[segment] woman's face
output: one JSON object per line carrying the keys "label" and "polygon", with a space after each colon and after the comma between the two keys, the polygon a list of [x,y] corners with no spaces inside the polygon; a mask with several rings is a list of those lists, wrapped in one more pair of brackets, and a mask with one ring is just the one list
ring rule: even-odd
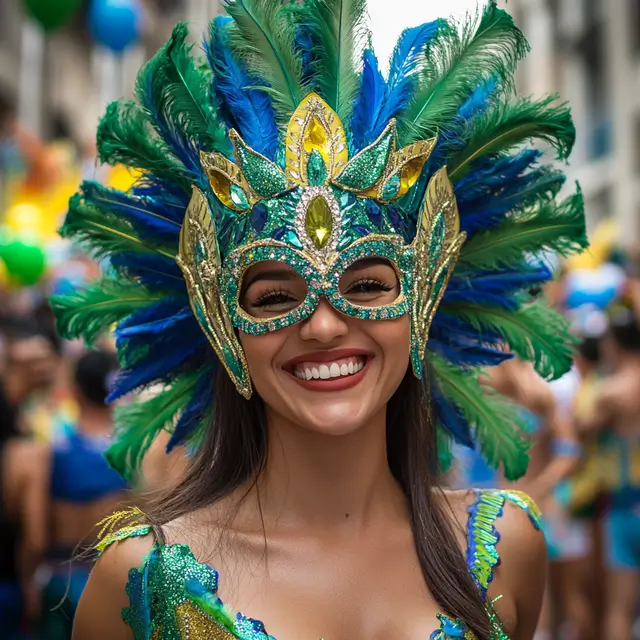
{"label": "woman's face", "polygon": [[[355,431],[381,411],[400,384],[408,367],[410,346],[410,324],[408,315],[395,320],[371,321],[356,319],[339,313],[323,298],[314,313],[307,319],[284,329],[256,337],[240,332],[240,340],[246,355],[253,385],[270,410],[305,428],[332,435],[342,435]],[[268,319],[293,310],[305,300],[307,284],[294,270],[280,262],[261,262],[251,267],[244,276],[241,302],[243,309],[253,317]],[[362,306],[377,307],[394,302],[400,293],[399,282],[394,268],[385,260],[374,258],[355,263],[341,278],[340,291],[349,302]]]}

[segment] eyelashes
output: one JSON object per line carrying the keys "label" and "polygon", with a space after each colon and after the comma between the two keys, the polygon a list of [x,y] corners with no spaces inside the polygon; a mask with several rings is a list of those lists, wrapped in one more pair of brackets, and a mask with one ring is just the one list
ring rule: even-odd
{"label": "eyelashes", "polygon": [[396,287],[376,278],[368,277],[364,277],[352,282],[344,293],[344,295],[351,293],[369,294],[379,292],[392,292]]}
{"label": "eyelashes", "polygon": [[282,305],[296,301],[294,297],[292,297],[290,293],[281,289],[274,288],[263,292],[259,295],[255,301],[251,301],[250,305],[254,307],[259,308],[276,305]]}

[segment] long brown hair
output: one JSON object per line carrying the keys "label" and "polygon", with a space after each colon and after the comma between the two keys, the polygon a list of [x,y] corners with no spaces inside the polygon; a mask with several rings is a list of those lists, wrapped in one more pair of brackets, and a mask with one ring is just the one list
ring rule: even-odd
{"label": "long brown hair", "polygon": [[[491,624],[487,609],[467,569],[465,558],[456,541],[451,518],[445,511],[445,500],[434,499],[435,492],[439,490],[440,475],[435,426],[430,414],[427,394],[421,382],[409,371],[387,406],[387,452],[390,469],[406,495],[415,545],[425,583],[443,611],[457,619],[463,620],[480,640],[490,640]],[[267,425],[263,401],[255,394],[248,402],[238,394],[222,367],[215,378],[216,401],[212,422],[202,444],[191,460],[186,475],[180,484],[163,495],[151,500],[147,510],[150,522],[157,526],[159,535],[163,524],[221,500],[246,483],[255,483],[265,466],[267,458]]]}

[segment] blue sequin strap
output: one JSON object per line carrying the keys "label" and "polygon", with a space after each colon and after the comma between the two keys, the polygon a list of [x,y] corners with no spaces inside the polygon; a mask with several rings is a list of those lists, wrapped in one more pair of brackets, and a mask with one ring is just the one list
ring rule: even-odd
{"label": "blue sequin strap", "polygon": [[502,516],[504,505],[507,500],[525,511],[534,527],[539,530],[541,526],[541,513],[535,502],[526,494],[520,491],[500,490],[479,491],[474,502],[468,509],[469,519],[467,534],[467,563],[471,574],[484,599],[486,597],[487,589],[493,578],[493,570],[501,561],[496,547],[501,538],[496,526],[496,521]]}

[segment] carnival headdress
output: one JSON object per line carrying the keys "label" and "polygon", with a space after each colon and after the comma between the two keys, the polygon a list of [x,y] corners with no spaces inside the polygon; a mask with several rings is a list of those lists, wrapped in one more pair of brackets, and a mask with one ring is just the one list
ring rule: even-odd
{"label": "carnival headdress", "polygon": [[[477,442],[488,460],[514,479],[525,471],[527,443],[515,408],[478,384],[479,369],[500,363],[512,353],[531,361],[544,378],[556,378],[570,368],[572,351],[565,321],[527,292],[552,277],[541,256],[551,251],[566,255],[586,245],[581,193],[557,201],[564,174],[541,161],[541,151],[524,143],[538,138],[565,160],[575,139],[568,107],[549,98],[538,100],[513,97],[513,72],[529,46],[508,15],[491,0],[480,15],[460,26],[440,20],[404,31],[395,49],[385,78],[367,41],[364,0],[312,0],[284,5],[278,0],[227,0],[228,16],[213,20],[202,57],[195,56],[184,24],[177,25],[171,39],[138,74],[136,100],[111,104],[97,132],[100,161],[124,164],[144,172],[138,184],[126,194],[86,181],[72,201],[61,235],[81,241],[110,265],[102,280],[73,295],[53,299],[61,335],[70,338],[84,337],[89,343],[114,323],[122,369],[109,396],[113,401],[131,392],[162,383],[163,391],[117,410],[117,439],[107,457],[125,475],[136,468],[153,438],[164,428],[172,432],[169,446],[197,445],[212,416],[214,371],[223,365],[241,394],[251,396],[251,382],[237,330],[257,335],[306,320],[324,296],[340,313],[378,322],[410,314],[412,368],[428,387],[444,453],[451,438],[472,447]],[[242,308],[240,298],[244,273],[252,264],[269,259],[284,262],[304,278],[309,289],[301,306],[271,318],[255,318]],[[401,290],[394,303],[376,307],[353,304],[339,290],[340,275],[358,260],[374,256],[386,259],[397,271]]]}

